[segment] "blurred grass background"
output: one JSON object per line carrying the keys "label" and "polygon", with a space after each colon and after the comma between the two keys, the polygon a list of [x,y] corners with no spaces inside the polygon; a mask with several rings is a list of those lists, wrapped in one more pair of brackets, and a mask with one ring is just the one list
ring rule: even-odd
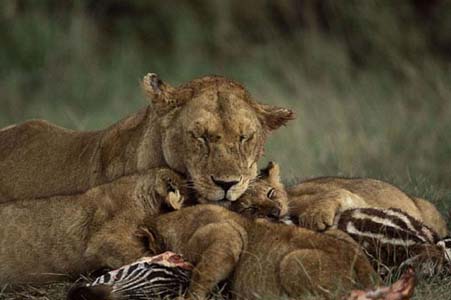
{"label": "blurred grass background", "polygon": [[266,158],[280,162],[286,179],[291,182],[296,179],[323,175],[368,176],[387,180],[414,194],[432,199],[445,211],[451,206],[451,2],[438,0],[362,1],[281,0],[277,1],[251,0],[172,1],[66,0],[5,0],[0,3],[0,127],[32,118],[43,118],[73,129],[90,130],[103,128],[146,104],[137,82],[147,71],[155,72],[170,83],[177,84],[205,74],[222,74],[244,83],[259,101],[290,107],[296,111],[297,119],[273,135],[268,144]]}
{"label": "blurred grass background", "polygon": [[[206,74],[221,74],[244,83],[259,101],[289,107],[296,111],[297,119],[274,134],[269,141],[265,159],[281,162],[284,177],[289,183],[304,178],[327,175],[366,176],[387,180],[396,184],[407,192],[433,200],[445,215],[451,205],[451,1],[441,0],[348,0],[344,1],[324,0],[209,0],[176,1],[64,0],[2,0],[0,4],[0,127],[34,118],[43,118],[69,128],[87,130],[104,128],[146,104],[137,82],[148,72],[156,72],[166,81],[175,85]],[[450,298],[449,280],[428,285],[423,283],[415,299]],[[65,291],[60,289],[49,290],[48,300],[61,298]],[[11,299],[19,299],[19,293],[13,293]],[[0,293],[0,298],[9,299],[7,294]],[[50,296],[53,290],[60,296]]]}

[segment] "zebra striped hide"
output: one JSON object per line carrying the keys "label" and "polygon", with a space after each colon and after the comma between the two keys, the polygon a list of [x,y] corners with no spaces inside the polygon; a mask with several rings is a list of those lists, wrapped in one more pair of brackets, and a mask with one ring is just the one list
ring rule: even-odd
{"label": "zebra striped hide", "polygon": [[364,250],[377,269],[381,270],[382,267],[389,271],[393,268],[402,267],[411,265],[417,268],[417,274],[424,276],[433,276],[438,274],[445,275],[451,274],[451,237],[440,239],[437,233],[424,224],[398,209],[358,208],[344,211],[336,217],[335,227],[345,232],[361,245]]}
{"label": "zebra striped hide", "polygon": [[115,270],[109,272],[97,278],[91,283],[75,286],[69,291],[67,299],[72,300],[149,300],[156,299],[160,300],[169,299],[174,299],[184,294],[189,285],[191,274],[193,267],[190,263],[184,261],[182,257],[172,252],[167,252],[153,257],[144,257],[135,262]]}

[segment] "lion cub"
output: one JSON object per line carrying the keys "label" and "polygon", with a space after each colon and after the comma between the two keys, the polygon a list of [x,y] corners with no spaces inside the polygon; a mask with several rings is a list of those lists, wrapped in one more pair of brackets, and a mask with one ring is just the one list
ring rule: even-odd
{"label": "lion cub", "polygon": [[448,234],[447,225],[445,220],[434,205],[430,202],[420,198],[415,197],[411,197],[395,186],[379,180],[364,178],[321,177],[305,181],[287,188],[288,195],[290,206],[290,214],[295,215],[296,217],[303,226],[316,230],[324,230],[333,225],[335,217],[340,213],[348,209],[371,207],[385,209],[393,208],[398,209],[416,219],[421,221],[436,232],[443,238]]}
{"label": "lion cub", "polygon": [[280,219],[285,215],[305,227],[316,230],[324,230],[333,226],[337,216],[347,210],[361,208],[397,209],[422,222],[427,226],[431,228],[442,238],[448,235],[448,231],[446,222],[437,209],[431,202],[417,197],[410,197],[398,188],[386,182],[367,178],[353,178],[323,177],[311,179],[289,187],[285,189],[284,185],[280,182],[279,167],[276,163],[270,162],[267,168],[261,171],[259,178],[253,182],[243,196],[236,201],[231,203],[230,209],[241,214],[252,217],[266,217],[274,219],[278,217],[276,213],[280,210]]}
{"label": "lion cub", "polygon": [[[339,238],[347,239],[351,238],[360,245],[372,263],[374,267],[381,270],[383,274],[394,271],[399,267],[406,264],[415,263],[422,271],[418,274],[431,276],[436,274],[449,273],[449,261],[451,261],[449,238],[443,239],[433,230],[417,219],[398,209],[390,208],[386,209],[366,207],[367,208],[350,208],[342,211],[336,216],[332,227],[324,232]],[[245,215],[250,208],[252,213],[251,217],[265,217],[273,219],[267,212],[282,206],[287,208],[289,200],[279,176],[279,167],[271,162],[266,169],[262,170],[259,180],[256,180],[249,190],[231,206],[232,210]],[[295,224],[297,215],[296,211],[288,214],[284,220],[293,218]],[[272,194],[280,195],[276,201],[268,196]],[[336,196],[340,194],[338,189]],[[242,209],[234,209],[238,206]]]}
{"label": "lion cub", "polygon": [[280,170],[279,165],[273,162],[269,162],[266,168],[262,169],[258,177],[254,181],[250,183],[249,187],[243,195],[237,200],[231,203],[229,209],[247,217],[256,218],[268,218],[274,220],[278,220],[285,217],[288,212],[288,198],[283,184],[280,179]]}
{"label": "lion cub", "polygon": [[200,204],[158,216],[147,224],[153,240],[157,241],[159,246],[155,254],[165,251],[172,251],[182,255],[195,266],[187,296],[194,299],[205,299],[215,286],[221,281],[229,278],[231,282],[231,293],[235,299],[253,299],[278,297],[283,296],[298,297],[311,293],[318,293],[330,298],[335,297],[337,292],[360,285],[369,286],[377,275],[368,261],[355,244],[332,236],[297,227],[274,223],[267,220],[246,218],[219,206]]}
{"label": "lion cub", "polygon": [[3,222],[0,228],[0,283],[40,283],[68,279],[67,276],[77,276],[81,273],[105,267],[116,268],[133,261],[147,253],[148,249],[147,237],[137,235],[138,227],[143,223],[144,219],[169,209],[179,209],[183,201],[178,189],[181,185],[181,179],[173,171],[166,169],[153,169],[143,174],[123,177],[113,182],[93,188],[84,193],[46,198],[17,201],[0,204],[0,218]]}
{"label": "lion cub", "polygon": [[369,286],[378,276],[356,243],[339,233],[327,235],[302,228],[271,222],[275,219],[283,218],[288,212],[288,198],[279,176],[279,166],[271,161],[240,199],[230,203],[229,209],[217,205],[203,204],[188,207],[150,219],[147,223],[149,237],[156,254],[166,251],[172,251],[182,255],[195,266],[187,296],[194,299],[205,299],[219,282],[226,279],[230,279],[232,296],[236,299],[258,299],[262,297],[274,297],[287,296],[292,298],[311,293],[317,293],[329,298],[335,297],[338,292],[358,285]]}

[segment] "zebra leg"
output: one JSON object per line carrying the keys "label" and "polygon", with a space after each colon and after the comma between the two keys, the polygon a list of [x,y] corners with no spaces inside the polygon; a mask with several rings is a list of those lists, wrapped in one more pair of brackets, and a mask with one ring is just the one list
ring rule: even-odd
{"label": "zebra leg", "polygon": [[193,235],[188,242],[186,250],[186,255],[195,266],[188,292],[188,299],[206,299],[208,295],[219,282],[225,279],[230,275],[238,261],[243,248],[247,241],[246,233],[242,227],[237,224],[230,222],[222,222],[218,223],[213,223],[200,227]]}
{"label": "zebra leg", "polygon": [[449,262],[447,261],[445,251],[444,253],[443,248],[437,245],[425,244],[419,244],[414,246],[413,245],[409,258],[404,261],[400,266],[399,269],[402,270],[406,267],[412,266],[415,270],[418,277],[421,278],[430,278],[436,276],[449,276],[450,270]]}

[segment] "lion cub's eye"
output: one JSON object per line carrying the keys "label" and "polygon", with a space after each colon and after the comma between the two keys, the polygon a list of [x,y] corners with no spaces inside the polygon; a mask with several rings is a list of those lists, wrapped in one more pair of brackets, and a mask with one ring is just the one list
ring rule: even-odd
{"label": "lion cub's eye", "polygon": [[276,196],[276,190],[273,188],[272,188],[268,191],[267,196],[269,199],[274,199]]}
{"label": "lion cub's eye", "polygon": [[248,207],[243,210],[243,212],[247,214],[254,215],[258,211],[256,207],[250,206],[252,207]]}

